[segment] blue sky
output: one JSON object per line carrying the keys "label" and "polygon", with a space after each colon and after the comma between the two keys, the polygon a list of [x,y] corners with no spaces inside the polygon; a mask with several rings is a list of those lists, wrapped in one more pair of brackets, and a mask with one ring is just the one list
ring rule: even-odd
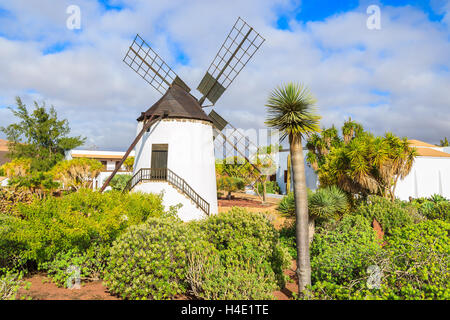
{"label": "blue sky", "polygon": [[[450,82],[450,0],[417,1],[376,0],[370,1],[278,0],[218,1],[198,0],[149,1],[141,0],[42,0],[35,2],[24,0],[0,0],[0,127],[15,121],[6,106],[14,106],[15,96],[21,96],[29,106],[35,100],[55,106],[59,113],[71,123],[74,133],[88,137],[88,143],[105,149],[124,150],[135,135],[136,117],[158,99],[159,95],[121,61],[135,34],[139,33],[191,88],[195,88],[239,14],[267,40],[216,105],[215,110],[235,125],[244,129],[264,127],[265,113],[264,104],[271,89],[285,81],[305,82],[316,96],[323,126],[340,125],[349,115],[377,134],[392,131],[397,134],[436,143],[446,135],[450,137],[450,100],[447,93]],[[77,4],[81,11],[81,30],[70,30],[66,28],[67,6]],[[368,30],[366,8],[372,4],[379,5],[381,12],[381,30]]]}

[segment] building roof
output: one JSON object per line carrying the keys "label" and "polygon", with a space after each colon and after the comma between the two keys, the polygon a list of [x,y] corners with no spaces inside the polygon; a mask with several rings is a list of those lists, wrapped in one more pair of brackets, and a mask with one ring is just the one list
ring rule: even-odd
{"label": "building roof", "polygon": [[165,112],[168,112],[168,118],[178,118],[202,120],[212,122],[212,121],[203,110],[197,99],[179,86],[175,84],[168,89],[168,91],[158,101],[138,118],[137,121],[141,121],[145,118],[148,118],[152,115],[163,116]]}
{"label": "building roof", "polygon": [[431,148],[423,147],[416,147],[418,155],[418,156],[433,157],[439,157],[450,158],[450,153],[448,153],[436,150]]}
{"label": "building roof", "polygon": [[[125,152],[111,151],[86,150],[71,150],[69,155],[73,158],[82,158],[103,159],[111,159],[111,160],[115,159],[120,160],[125,154]],[[131,151],[129,157],[131,157],[135,155],[135,151]]]}
{"label": "building roof", "polygon": [[433,148],[440,147],[432,144],[431,144],[418,140],[412,139],[408,139],[408,141],[412,146],[419,147],[431,147]]}

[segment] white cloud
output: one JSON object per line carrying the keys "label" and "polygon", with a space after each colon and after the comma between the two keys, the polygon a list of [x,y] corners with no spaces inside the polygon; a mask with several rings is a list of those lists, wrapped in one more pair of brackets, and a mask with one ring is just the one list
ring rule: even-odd
{"label": "white cloud", "polygon": [[[368,129],[380,134],[390,131],[430,142],[437,142],[445,135],[450,136],[450,99],[447,91],[450,86],[450,29],[443,27],[444,23],[430,22],[425,14],[411,7],[382,7],[382,30],[367,30],[366,25],[367,15],[363,6],[354,11],[333,16],[321,22],[300,23],[294,20],[290,20],[291,32],[273,28],[280,10],[290,11],[296,3],[286,0],[276,2],[270,1],[145,1],[137,0],[123,1],[128,7],[121,11],[105,11],[93,1],[61,1],[41,0],[38,7],[27,1],[11,1],[1,0],[0,6],[12,12],[16,19],[4,29],[1,16],[2,33],[9,35],[8,39],[0,37],[0,105],[14,105],[14,96],[19,95],[30,105],[34,99],[55,105],[60,114],[69,119],[74,134],[81,134],[88,137],[89,143],[103,148],[124,150],[135,136],[136,118],[159,98],[159,94],[124,64],[122,59],[135,34],[139,32],[194,90],[238,15],[242,16],[267,40],[216,105],[216,110],[236,126],[246,128],[264,126],[265,112],[264,104],[271,89],[285,81],[305,81],[317,97],[323,125],[340,124],[350,115]],[[76,33],[65,28],[65,8],[70,4],[78,4],[82,11],[82,32]],[[170,42],[175,42],[190,58],[190,65],[180,65],[171,49]],[[65,42],[71,43],[66,51],[43,56],[42,51],[53,44]],[[0,109],[0,126],[9,124],[13,120],[7,109]],[[388,92],[388,96],[380,96],[375,92]]]}

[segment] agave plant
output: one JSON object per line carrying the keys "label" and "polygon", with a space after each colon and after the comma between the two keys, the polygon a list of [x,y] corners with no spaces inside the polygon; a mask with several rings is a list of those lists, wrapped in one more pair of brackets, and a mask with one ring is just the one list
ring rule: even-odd
{"label": "agave plant", "polygon": [[314,235],[315,229],[315,220],[319,218],[323,219],[336,218],[338,217],[339,213],[343,212],[347,207],[348,203],[347,200],[347,196],[342,190],[337,187],[333,185],[325,188],[319,189],[314,193],[310,194],[308,198],[309,212],[309,240],[312,241]]}

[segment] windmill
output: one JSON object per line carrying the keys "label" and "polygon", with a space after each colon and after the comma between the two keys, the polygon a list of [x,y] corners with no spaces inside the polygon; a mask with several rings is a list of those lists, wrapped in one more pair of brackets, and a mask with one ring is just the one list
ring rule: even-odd
{"label": "windmill", "polygon": [[[160,57],[138,34],[132,43],[123,61],[163,96],[137,119],[138,124],[136,137],[119,163],[101,188],[100,193],[104,190],[134,148],[136,154],[133,175],[126,188],[138,191],[155,193],[164,192],[165,204],[183,203],[178,215],[184,220],[198,219],[205,215],[217,213],[217,200],[214,151],[214,138],[219,135],[249,161],[238,147],[229,140],[222,131],[229,123],[213,110],[208,116],[203,109],[214,105],[256,52],[265,40],[255,30],[239,17],[223,43],[197,88],[202,95],[199,100],[190,94],[191,89]],[[206,100],[210,102],[209,106],[205,104]]]}

